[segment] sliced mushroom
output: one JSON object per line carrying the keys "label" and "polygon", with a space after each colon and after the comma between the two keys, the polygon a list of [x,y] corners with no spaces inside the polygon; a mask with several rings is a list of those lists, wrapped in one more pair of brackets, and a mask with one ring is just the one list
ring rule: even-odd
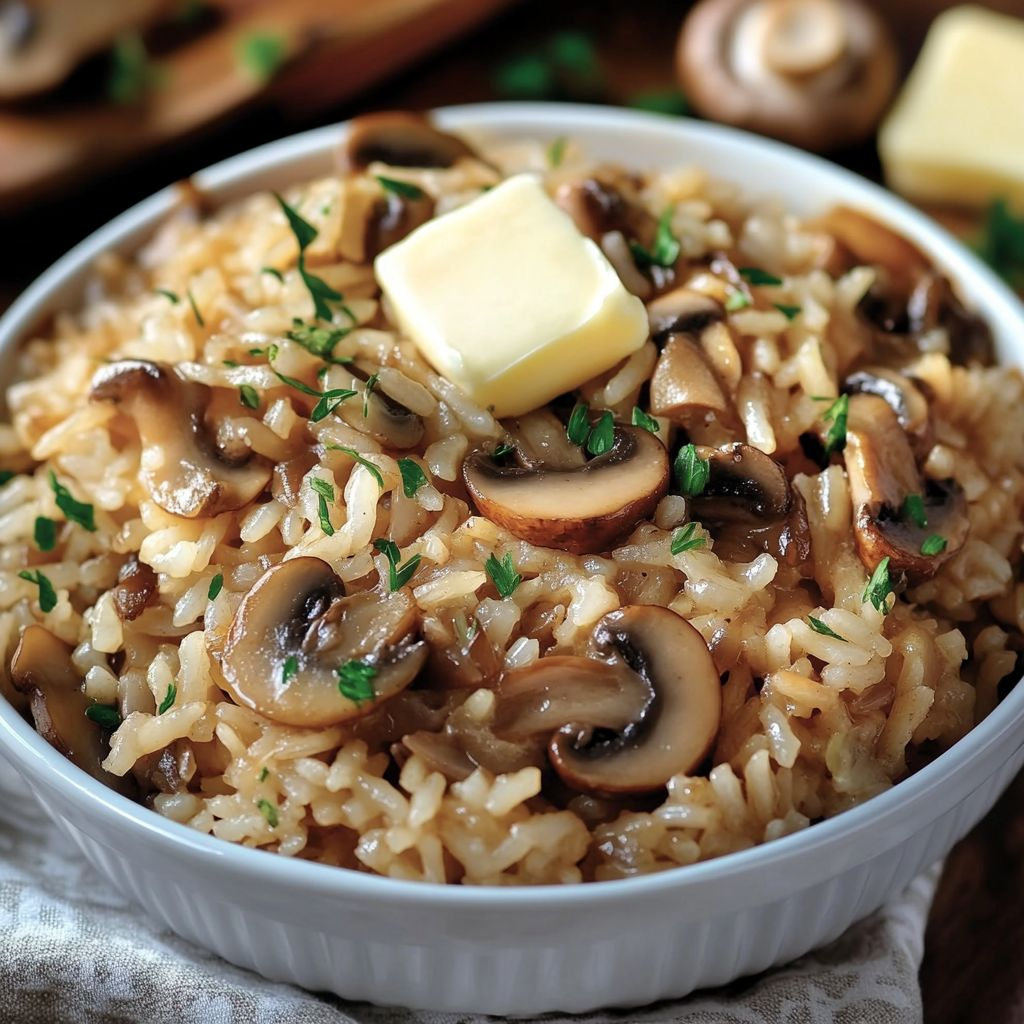
{"label": "sliced mushroom", "polygon": [[580,553],[606,550],[643,518],[650,516],[668,488],[669,470],[667,450],[653,435],[639,428],[615,426],[612,449],[576,469],[560,470],[497,465],[486,452],[476,452],[464,462],[463,474],[466,486],[479,512],[514,535],[535,544]]}
{"label": "sliced mushroom", "polygon": [[843,392],[850,394],[872,394],[885,400],[895,412],[900,425],[911,438],[916,453],[922,458],[926,457],[934,441],[934,437],[928,401],[922,390],[923,385],[902,373],[882,367],[871,366],[851,374],[843,381]]}
{"label": "sliced mushroom", "polygon": [[562,780],[574,789],[601,794],[639,793],[659,789],[675,776],[693,772],[708,755],[716,739],[721,717],[721,682],[707,646],[699,632],[671,610],[656,606],[631,606],[605,615],[592,635],[592,657],[550,656],[506,674],[499,685],[495,733],[512,740],[547,735],[549,761]]}
{"label": "sliced mushroom", "polygon": [[565,425],[550,409],[544,408],[510,421],[508,425],[509,431],[515,441],[515,456],[520,465],[528,469],[543,469],[572,470],[582,468],[586,461],[583,449],[568,440]]}
{"label": "sliced mushroom", "polygon": [[103,769],[102,764],[108,753],[108,745],[102,729],[85,714],[93,703],[82,690],[82,679],[71,661],[71,648],[41,625],[30,625],[23,633],[12,660],[11,674],[14,687],[28,696],[36,729],[42,737],[76,765],[91,776],[124,795],[134,795],[134,787],[130,780],[117,777]]}
{"label": "sliced mushroom", "polygon": [[477,158],[475,151],[461,138],[441,131],[423,114],[399,111],[384,111],[357,117],[350,122],[348,133],[339,152],[339,160],[342,170],[360,171],[377,162],[397,167],[434,168],[448,168],[464,157]]}
{"label": "sliced mushroom", "polygon": [[[391,449],[406,450],[416,447],[422,439],[424,432],[424,423],[421,417],[390,397],[386,392],[385,387],[378,382],[373,385],[366,403],[353,403],[339,410],[343,418],[358,429],[364,430],[377,441]],[[351,368],[354,379],[365,386],[371,378],[371,373],[354,364]]]}
{"label": "sliced mushroom", "polygon": [[[346,597],[343,583],[326,562],[314,557],[298,557],[281,563],[264,574],[239,605],[225,641],[221,668],[229,690],[237,702],[274,721],[293,726],[324,727],[363,716],[408,687],[427,660],[428,646],[418,637],[419,614],[408,588],[385,596],[370,591]],[[357,670],[369,688],[366,699],[347,696],[342,692],[343,669],[351,663],[361,663]]]}
{"label": "sliced mushroom", "polygon": [[140,561],[136,555],[132,554],[119,571],[117,584],[113,591],[114,605],[121,622],[131,622],[138,618],[159,594],[159,583],[157,575],[151,567]]}
{"label": "sliced mushroom", "polygon": [[274,466],[271,487],[271,495],[289,509],[295,508],[298,502],[303,481],[306,475],[317,462],[316,454],[310,449],[301,454]]}
{"label": "sliced mushroom", "polygon": [[709,475],[707,484],[701,495],[692,500],[699,519],[719,522],[744,521],[748,522],[783,518],[789,514],[792,501],[791,490],[784,469],[770,456],[750,445],[735,442],[718,449],[698,446],[698,455],[708,463]]}
{"label": "sliced mushroom", "polygon": [[589,177],[582,180],[564,184],[556,192],[555,201],[572,219],[581,233],[599,243],[607,233],[620,232],[626,239],[638,241],[647,247],[653,241],[657,221],[642,204],[632,202],[626,198],[620,188],[598,177]]}
{"label": "sliced mushroom", "polygon": [[[870,573],[888,556],[892,572],[904,573],[912,583],[929,578],[964,545],[969,529],[965,496],[956,481],[934,482],[921,479],[910,442],[892,408],[883,398],[869,394],[856,394],[850,398],[844,454],[854,514],[854,534],[860,558]],[[912,495],[922,496],[926,524],[921,526],[903,512],[905,499]],[[920,548],[930,536],[940,536],[945,542],[944,550],[924,555]]]}
{"label": "sliced mushroom", "polygon": [[659,357],[650,381],[650,404],[653,415],[666,417],[685,427],[691,428],[712,418],[723,419],[731,414],[731,405],[711,368],[697,343],[687,334],[670,334]]}
{"label": "sliced mushroom", "polygon": [[219,448],[205,418],[211,390],[202,384],[185,380],[171,366],[140,360],[123,360],[104,367],[93,378],[90,399],[115,403],[134,420],[143,446],[141,478],[154,502],[168,512],[188,519],[212,516],[242,507],[255,498],[269,482],[271,470],[268,461],[249,452],[239,455]]}
{"label": "sliced mushroom", "polygon": [[721,304],[709,296],[685,287],[680,287],[667,292],[650,302],[647,307],[651,336],[657,341],[665,336],[676,334],[699,336],[706,327],[723,319],[725,312]]}
{"label": "sliced mushroom", "polygon": [[434,217],[435,205],[433,198],[425,193],[415,197],[398,195],[388,190],[372,207],[366,223],[363,252],[365,260],[372,261],[380,252],[402,240],[414,230]]}

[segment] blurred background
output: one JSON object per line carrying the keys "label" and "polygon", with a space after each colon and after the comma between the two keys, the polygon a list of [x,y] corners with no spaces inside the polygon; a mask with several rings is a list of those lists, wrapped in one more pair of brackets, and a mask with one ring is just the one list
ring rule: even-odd
{"label": "blurred background", "polygon": [[[1012,284],[1024,286],[1024,21],[940,21],[959,42],[945,45],[943,60],[919,58],[936,18],[953,5],[945,0],[630,0],[0,0],[0,238],[0,311],[37,274],[88,233],[133,203],[213,162],[273,139],[374,109],[415,109],[490,100],[564,100],[617,105],[737,123],[818,151],[872,179],[893,183],[975,246]],[[992,814],[950,857],[932,917],[922,978],[930,1021],[1024,1021],[1024,989],[1017,966],[1024,924],[1024,783],[1020,780]],[[969,189],[961,175],[950,185],[941,151],[924,170],[915,159],[955,113],[966,127],[962,145],[947,144],[949,160],[962,148],[973,161]],[[1024,20],[1024,0],[992,0],[977,6]],[[900,118],[881,131],[885,163],[879,157],[879,126],[895,99]]]}

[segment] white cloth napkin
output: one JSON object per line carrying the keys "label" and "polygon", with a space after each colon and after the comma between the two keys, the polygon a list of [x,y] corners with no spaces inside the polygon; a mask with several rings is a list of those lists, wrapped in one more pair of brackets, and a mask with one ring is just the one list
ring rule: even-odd
{"label": "white cloth napkin", "polygon": [[[186,942],[149,920],[88,866],[48,820],[9,767],[0,760],[0,1019],[7,1024],[344,1024],[482,1024],[495,1018],[400,1011],[350,1003],[264,980]],[[938,866],[916,880],[900,897],[829,946],[786,967],[715,990],[647,1008],[567,1018],[550,1014],[544,1022],[575,1021],[581,1024],[759,1024],[763,1022],[917,1024],[922,1016],[918,977],[926,920],[938,877]]]}

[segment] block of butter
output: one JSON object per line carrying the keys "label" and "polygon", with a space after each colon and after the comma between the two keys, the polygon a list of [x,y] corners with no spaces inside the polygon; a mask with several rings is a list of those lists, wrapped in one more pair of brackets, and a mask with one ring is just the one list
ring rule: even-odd
{"label": "block of butter", "polygon": [[889,185],[917,200],[982,206],[995,197],[1007,197],[1012,205],[1024,208],[1024,20],[1003,16],[976,6],[963,6],[945,12],[934,21],[917,62],[895,106],[879,134],[879,147]]}
{"label": "block of butter", "polygon": [[400,327],[440,374],[456,384],[478,403],[500,416],[522,415],[607,370],[642,346],[649,334],[644,304],[624,288],[612,266],[597,246],[579,232],[570,218],[553,203],[534,176],[520,175],[507,180],[463,206],[424,225],[377,257],[374,270]]}

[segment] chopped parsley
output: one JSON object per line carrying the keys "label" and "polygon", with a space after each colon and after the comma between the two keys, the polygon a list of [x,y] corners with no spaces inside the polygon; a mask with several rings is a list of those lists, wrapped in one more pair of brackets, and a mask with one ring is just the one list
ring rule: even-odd
{"label": "chopped parsley", "polygon": [[2,470],[0,473],[0,487],[2,487],[11,481],[17,474],[9,470]]}
{"label": "chopped parsley", "polygon": [[162,288],[155,288],[154,292],[165,297],[173,304],[178,304],[180,300],[179,296],[171,290]]}
{"label": "chopped parsley", "polygon": [[780,303],[773,303],[773,307],[784,315],[790,321],[794,320],[802,311],[802,307],[798,305],[788,305]]}
{"label": "chopped parsley", "polygon": [[340,340],[350,333],[350,328],[331,329],[305,322],[295,317],[292,322],[292,329],[286,333],[286,337],[295,342],[315,356],[337,363],[347,363],[352,361],[351,357],[335,358],[332,352]]}
{"label": "chopped parsley", "polygon": [[107,95],[115,104],[127,106],[139,103],[162,79],[161,69],[152,63],[140,35],[136,32],[127,32],[118,37],[110,53],[110,64],[106,86]]}
{"label": "chopped parsley", "polygon": [[739,268],[739,273],[743,280],[750,284],[758,286],[776,286],[784,284],[782,279],[759,268],[754,267]]}
{"label": "chopped parsley", "polygon": [[294,378],[284,375],[274,369],[275,376],[285,384],[305,395],[319,399],[309,417],[311,422],[319,422],[334,412],[340,403],[357,394],[353,389],[333,389],[321,392]]}
{"label": "chopped parsley", "polygon": [[329,516],[328,502],[334,503],[335,499],[335,489],[330,483],[322,479],[313,477],[310,482],[312,489],[318,496],[318,513],[321,529],[328,536],[333,536],[335,532]]}
{"label": "chopped parsley", "polygon": [[284,276],[282,272],[276,268],[271,266],[262,266],[260,272],[273,277],[277,280],[282,283],[284,282]]}
{"label": "chopped parsley", "polygon": [[399,565],[400,559],[400,551],[398,547],[393,541],[382,538],[374,541],[374,548],[385,555],[389,568],[389,587],[391,592],[396,592],[407,584],[415,574],[420,564],[422,556],[418,554],[414,555],[403,565]]}
{"label": "chopped parsley", "polygon": [[257,806],[261,814],[271,829],[277,828],[279,823],[279,817],[278,808],[271,802],[265,799],[261,799],[257,802]]}
{"label": "chopped parsley", "polygon": [[297,265],[300,275],[313,301],[315,315],[318,319],[330,321],[332,317],[330,302],[343,303],[344,296],[318,277],[307,270],[305,262],[305,251],[318,236],[318,231],[278,194],[274,194],[297,241],[299,252]]}
{"label": "chopped parsley", "polygon": [[614,446],[614,421],[612,411],[604,411],[598,422],[591,430],[587,440],[587,451],[594,456],[599,456],[605,454]]}
{"label": "chopped parsley", "polygon": [[573,444],[580,446],[585,444],[590,432],[589,408],[584,402],[577,402],[570,415],[566,430],[568,440]]}
{"label": "chopped parsley", "polygon": [[122,719],[116,707],[109,705],[94,703],[85,709],[85,716],[108,732],[112,732],[121,726]]}
{"label": "chopped parsley", "polygon": [[632,424],[645,430],[652,433],[658,433],[660,429],[658,421],[635,405],[632,412]]}
{"label": "chopped parsley", "polygon": [[174,705],[177,694],[176,684],[172,682],[168,684],[166,693],[157,710],[157,715],[162,715],[168,711]]}
{"label": "chopped parsley", "polygon": [[401,458],[397,460],[402,482],[404,496],[410,499],[414,498],[420,488],[428,483],[427,477],[420,465],[411,458]]}
{"label": "chopped parsley", "polygon": [[1024,217],[1016,217],[1004,197],[992,201],[988,209],[980,238],[975,247],[980,257],[1016,289],[1024,288]]}
{"label": "chopped parsley", "polygon": [[238,65],[257,82],[262,84],[272,79],[287,59],[288,53],[287,40],[281,35],[264,31],[252,31],[238,39],[235,54]]}
{"label": "chopped parsley", "polygon": [[893,587],[889,571],[890,557],[886,556],[878,564],[866,586],[862,599],[871,603],[876,610],[886,614],[892,609],[887,600],[893,592]]}
{"label": "chopped parsley", "polygon": [[671,223],[675,207],[669,206],[658,219],[653,247],[649,251],[635,241],[630,243],[630,248],[639,269],[646,269],[654,265],[666,268],[674,266],[680,254],[680,241],[673,235]]}
{"label": "chopped parsley", "polygon": [[697,497],[705,491],[710,477],[710,465],[708,461],[701,458],[694,445],[691,443],[681,448],[674,461],[674,471],[677,484],[680,494],[685,497]]}
{"label": "chopped parsley", "polygon": [[495,461],[500,461],[515,450],[515,445],[508,442],[500,443],[492,452],[490,457]]}
{"label": "chopped parsley", "polygon": [[739,289],[734,289],[728,296],[724,305],[727,312],[735,312],[751,306],[751,301],[745,292]]}
{"label": "chopped parsley", "polygon": [[911,522],[919,528],[925,528],[928,524],[924,503],[922,496],[918,494],[910,494],[905,498],[901,508],[901,518],[905,521]]}
{"label": "chopped parsley", "polygon": [[377,175],[376,179],[383,189],[405,199],[415,200],[424,198],[425,194],[421,188],[412,183],[388,177]]}
{"label": "chopped parsley", "polygon": [[269,776],[269,770],[265,765],[261,770],[257,777],[257,781],[261,783],[265,782]]}
{"label": "chopped parsley", "polygon": [[348,455],[355,461],[369,471],[378,484],[382,491],[385,485],[383,476],[377,466],[352,448],[338,445],[330,444],[326,446],[330,450],[340,451]]}
{"label": "chopped parsley", "polygon": [[631,96],[626,103],[633,108],[662,114],[680,116],[688,113],[689,107],[685,96],[676,89],[665,89],[638,93]]}
{"label": "chopped parsley", "polygon": [[547,160],[550,168],[558,168],[563,162],[568,141],[565,136],[560,136],[551,142],[546,151]]}
{"label": "chopped parsley", "polygon": [[239,387],[239,394],[240,404],[252,410],[258,410],[261,404],[261,400],[258,392],[252,385],[244,384]]}
{"label": "chopped parsley", "polygon": [[296,675],[298,671],[298,658],[294,655],[289,655],[286,659],[282,667],[281,674],[281,685],[286,687]]}
{"label": "chopped parsley", "polygon": [[18,573],[19,578],[38,586],[39,590],[38,598],[40,609],[44,614],[52,611],[57,606],[57,595],[52,583],[49,578],[40,571],[31,571],[25,570]]}
{"label": "chopped parsley", "polygon": [[227,368],[238,368],[240,364],[234,360],[226,359],[222,361],[222,365]]}
{"label": "chopped parsley", "polygon": [[824,446],[827,454],[844,449],[846,442],[848,413],[849,409],[849,396],[844,394],[834,401],[825,412],[822,417],[823,421],[830,424],[824,442]]}
{"label": "chopped parsley", "polygon": [[205,326],[205,321],[199,310],[190,288],[186,293],[187,297],[198,326],[203,327]]}
{"label": "chopped parsley", "polygon": [[224,578],[222,573],[217,573],[212,579],[209,585],[208,592],[208,600],[212,601],[216,599],[222,591],[224,583]]}
{"label": "chopped parsley", "polygon": [[705,538],[694,536],[697,526],[694,521],[674,533],[671,540],[670,549],[672,555],[677,555],[689,550],[701,548],[706,544]]}
{"label": "chopped parsley", "polygon": [[920,549],[921,554],[930,557],[935,556],[943,552],[947,548],[947,539],[937,534],[930,534],[922,543]]}
{"label": "chopped parsley", "polygon": [[49,474],[49,482],[55,496],[56,504],[67,520],[75,523],[89,532],[96,532],[94,508],[91,504],[81,502],[74,498],[68,489],[58,481],[55,473],[51,470]]}
{"label": "chopped parsley", "polygon": [[367,418],[369,414],[369,402],[371,394],[379,379],[379,374],[374,372],[367,380],[364,387],[362,413],[363,417]]}
{"label": "chopped parsley", "polygon": [[43,552],[50,552],[56,547],[57,539],[57,523],[46,517],[36,517],[34,525],[34,540],[38,549]]}
{"label": "chopped parsley", "polygon": [[846,638],[833,631],[830,627],[821,620],[813,616],[808,615],[807,620],[808,624],[813,631],[824,636],[846,642],[848,642]]}
{"label": "chopped parsley", "polygon": [[373,682],[378,673],[378,669],[365,661],[357,660],[350,660],[339,667],[336,671],[338,678],[338,687],[342,696],[357,704],[373,700],[375,696],[375,690]]}
{"label": "chopped parsley", "polygon": [[508,598],[513,594],[522,581],[522,577],[516,570],[511,553],[506,553],[500,562],[492,552],[485,564],[485,569],[502,598]]}

